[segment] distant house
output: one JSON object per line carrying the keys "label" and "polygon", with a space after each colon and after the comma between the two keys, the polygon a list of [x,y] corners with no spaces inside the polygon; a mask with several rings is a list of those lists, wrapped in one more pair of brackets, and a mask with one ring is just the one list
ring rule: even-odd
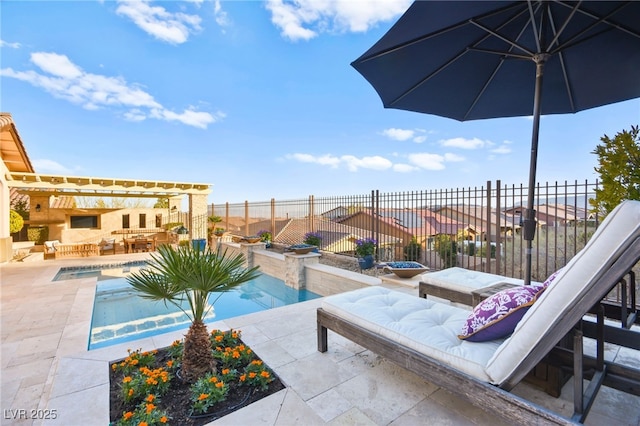
{"label": "distant house", "polygon": [[[536,213],[536,217],[539,226],[559,227],[560,226],[574,226],[579,223],[595,221],[595,215],[586,209],[563,204],[542,204],[535,207]],[[524,208],[523,206],[516,206],[505,210],[504,213],[513,217],[518,218],[522,216]]]}
{"label": "distant house", "polygon": [[[370,237],[370,233],[362,229],[331,221],[319,216],[313,218],[313,222],[309,218],[287,219],[276,220],[276,226],[275,233],[273,237],[274,242],[287,245],[299,244],[303,242],[306,233],[310,232],[312,227],[314,232],[320,235],[321,239],[320,249],[336,253],[345,253],[354,254],[356,240]],[[252,223],[250,227],[254,234],[262,230],[270,230],[270,221],[266,220],[264,221]],[[383,251],[386,246],[395,246],[398,240],[388,235],[383,235],[379,245]]]}
{"label": "distant house", "polygon": [[341,218],[337,222],[389,236],[398,242],[396,249],[395,258],[403,259],[403,249],[413,238],[425,248],[430,248],[430,243],[436,235],[447,235],[455,237],[459,231],[468,228],[465,224],[443,216],[426,209],[380,209],[377,215],[373,215],[369,209],[365,209]]}
{"label": "distant house", "polygon": [[514,221],[514,216],[506,212],[502,213],[497,213],[494,208],[487,214],[487,207],[474,205],[447,205],[437,208],[435,211],[446,217],[465,223],[473,231],[476,241],[487,241],[486,236],[495,234],[497,223],[500,230],[500,234],[504,236],[512,235],[519,232],[521,227],[519,220],[519,215]]}

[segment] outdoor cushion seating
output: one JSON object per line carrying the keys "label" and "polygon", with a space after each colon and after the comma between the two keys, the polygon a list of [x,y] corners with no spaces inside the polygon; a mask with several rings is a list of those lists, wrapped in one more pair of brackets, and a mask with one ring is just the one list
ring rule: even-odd
{"label": "outdoor cushion seating", "polygon": [[44,246],[44,259],[54,259],[55,257],[56,248],[60,243],[60,241],[56,240],[53,240],[49,241],[45,241]]}
{"label": "outdoor cushion seating", "polygon": [[100,241],[99,246],[101,255],[108,253],[106,252],[111,252],[116,255],[116,245],[115,238],[104,238]]}
{"label": "outdoor cushion seating", "polygon": [[[578,396],[574,401],[575,414],[571,421],[508,392],[527,375],[582,318],[608,294],[640,259],[640,201],[625,201],[609,214],[583,249],[572,258],[527,311],[509,337],[483,342],[471,342],[457,338],[469,314],[467,309],[378,287],[371,287],[327,297],[317,311],[318,350],[324,352],[328,349],[327,330],[331,330],[415,372],[435,384],[466,398],[474,404],[517,423],[530,424],[545,422],[561,424],[584,420],[601,383],[629,392],[638,392],[640,384],[640,370],[602,361],[603,339],[598,340],[598,358],[590,387],[586,393],[582,392],[582,368],[575,369],[574,392]],[[573,364],[582,367],[584,358],[591,364],[589,357],[583,357],[580,332],[576,331]],[[638,332],[623,330],[635,335],[628,340],[638,342]],[[618,385],[626,380],[627,386]]]}
{"label": "outdoor cushion seating", "polygon": [[[468,305],[474,305],[472,298],[472,292],[481,290],[484,288],[490,287],[500,283],[506,283],[516,285],[523,285],[524,280],[483,272],[465,269],[460,267],[452,267],[443,270],[424,274],[420,284],[420,291],[425,298],[429,295]],[[536,282],[532,282],[532,284],[541,284]]]}

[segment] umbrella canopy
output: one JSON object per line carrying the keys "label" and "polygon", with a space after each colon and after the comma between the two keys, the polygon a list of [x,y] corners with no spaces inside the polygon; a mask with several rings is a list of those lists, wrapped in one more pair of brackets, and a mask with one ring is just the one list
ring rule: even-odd
{"label": "umbrella canopy", "polygon": [[527,241],[527,266],[525,281],[529,284],[531,273],[531,248],[536,226],[534,204],[539,122],[541,114],[575,113],[582,110],[640,97],[640,1],[484,1],[416,1],[379,41],[352,64],[373,86],[381,98],[385,107],[438,115],[461,121],[512,116],[533,116],[533,125],[527,207],[524,222],[524,236]]}

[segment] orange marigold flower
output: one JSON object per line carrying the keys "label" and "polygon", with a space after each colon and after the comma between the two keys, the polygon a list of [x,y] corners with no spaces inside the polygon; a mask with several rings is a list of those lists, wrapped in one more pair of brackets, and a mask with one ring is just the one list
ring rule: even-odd
{"label": "orange marigold flower", "polygon": [[173,366],[174,362],[173,360],[168,360],[170,361],[167,361],[166,365],[170,368]]}
{"label": "orange marigold flower", "polygon": [[148,426],[148,423],[146,421],[142,421],[137,425],[140,426]]}
{"label": "orange marigold flower", "polygon": [[224,383],[223,382],[219,382],[215,384],[216,388],[220,388],[224,387]]}
{"label": "orange marigold flower", "polygon": [[152,402],[155,400],[155,395],[151,394],[149,394],[146,399],[146,401],[151,403]]}
{"label": "orange marigold flower", "polygon": [[239,379],[240,379],[241,382],[244,382],[246,379],[246,374],[242,374]]}
{"label": "orange marigold flower", "polygon": [[168,419],[166,416],[163,416],[158,420],[162,423],[167,423]]}
{"label": "orange marigold flower", "polygon": [[224,338],[223,336],[219,335],[217,336],[215,336],[215,341],[217,342],[221,342]]}
{"label": "orange marigold flower", "polygon": [[139,360],[137,359],[133,359],[131,362],[132,365],[137,365],[139,362]]}
{"label": "orange marigold flower", "polygon": [[128,383],[132,381],[132,377],[131,376],[127,376],[123,378],[123,383]]}
{"label": "orange marigold flower", "polygon": [[251,364],[256,365],[262,365],[262,361],[260,360],[253,360],[251,363]]}
{"label": "orange marigold flower", "polygon": [[232,356],[234,358],[238,358],[240,357],[240,353],[237,351],[233,351]]}
{"label": "orange marigold flower", "polygon": [[207,399],[209,396],[209,394],[202,393],[198,398],[198,400],[202,401],[203,400]]}
{"label": "orange marigold flower", "polygon": [[117,364],[112,364],[112,370],[114,370],[115,371],[117,367]]}
{"label": "orange marigold flower", "polygon": [[254,372],[250,372],[249,374],[249,378],[251,378],[251,379],[256,377],[257,374]]}
{"label": "orange marigold flower", "polygon": [[235,332],[234,332],[231,334],[232,338],[236,339],[238,336],[239,335]]}
{"label": "orange marigold flower", "polygon": [[230,373],[230,369],[228,368],[224,369],[222,369],[221,373],[224,375],[226,375]]}
{"label": "orange marigold flower", "polygon": [[129,389],[128,394],[128,396],[132,396],[134,393],[134,389]]}
{"label": "orange marigold flower", "polygon": [[218,378],[214,376],[210,378],[209,381],[209,382],[214,383],[218,382]]}
{"label": "orange marigold flower", "polygon": [[132,417],[133,417],[134,414],[132,412],[128,411],[123,414],[123,418],[124,420],[128,420]]}
{"label": "orange marigold flower", "polygon": [[260,374],[261,376],[265,378],[269,378],[270,376],[269,372],[265,371],[262,371]]}
{"label": "orange marigold flower", "polygon": [[157,407],[153,404],[149,403],[150,404],[146,404],[146,413],[149,414]]}

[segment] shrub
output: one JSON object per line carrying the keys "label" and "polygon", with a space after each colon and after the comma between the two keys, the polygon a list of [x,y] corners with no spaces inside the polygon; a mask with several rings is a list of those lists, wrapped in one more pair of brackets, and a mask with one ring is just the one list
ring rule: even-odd
{"label": "shrub", "polygon": [[33,241],[39,245],[45,244],[43,243],[48,240],[49,236],[49,229],[46,225],[41,227],[29,227],[27,231],[27,236],[29,241]]}
{"label": "shrub", "polygon": [[10,233],[14,233],[18,232],[23,228],[24,224],[24,220],[22,216],[17,212],[14,210],[10,210],[10,223],[9,225]]}
{"label": "shrub", "polygon": [[315,232],[309,232],[305,234],[303,242],[306,244],[317,246],[319,247],[321,243],[322,239],[322,237],[319,233]]}
{"label": "shrub", "polygon": [[422,248],[415,237],[413,237],[407,246],[404,247],[404,260],[409,261],[420,261],[421,255],[421,250]]}
{"label": "shrub", "polygon": [[446,235],[438,235],[435,241],[435,249],[438,254],[443,262],[445,268],[457,266],[457,244],[450,236]]}
{"label": "shrub", "polygon": [[375,239],[369,238],[364,239],[360,239],[356,240],[356,249],[355,249],[357,256],[362,257],[369,255],[373,255],[374,254],[377,242]]}

